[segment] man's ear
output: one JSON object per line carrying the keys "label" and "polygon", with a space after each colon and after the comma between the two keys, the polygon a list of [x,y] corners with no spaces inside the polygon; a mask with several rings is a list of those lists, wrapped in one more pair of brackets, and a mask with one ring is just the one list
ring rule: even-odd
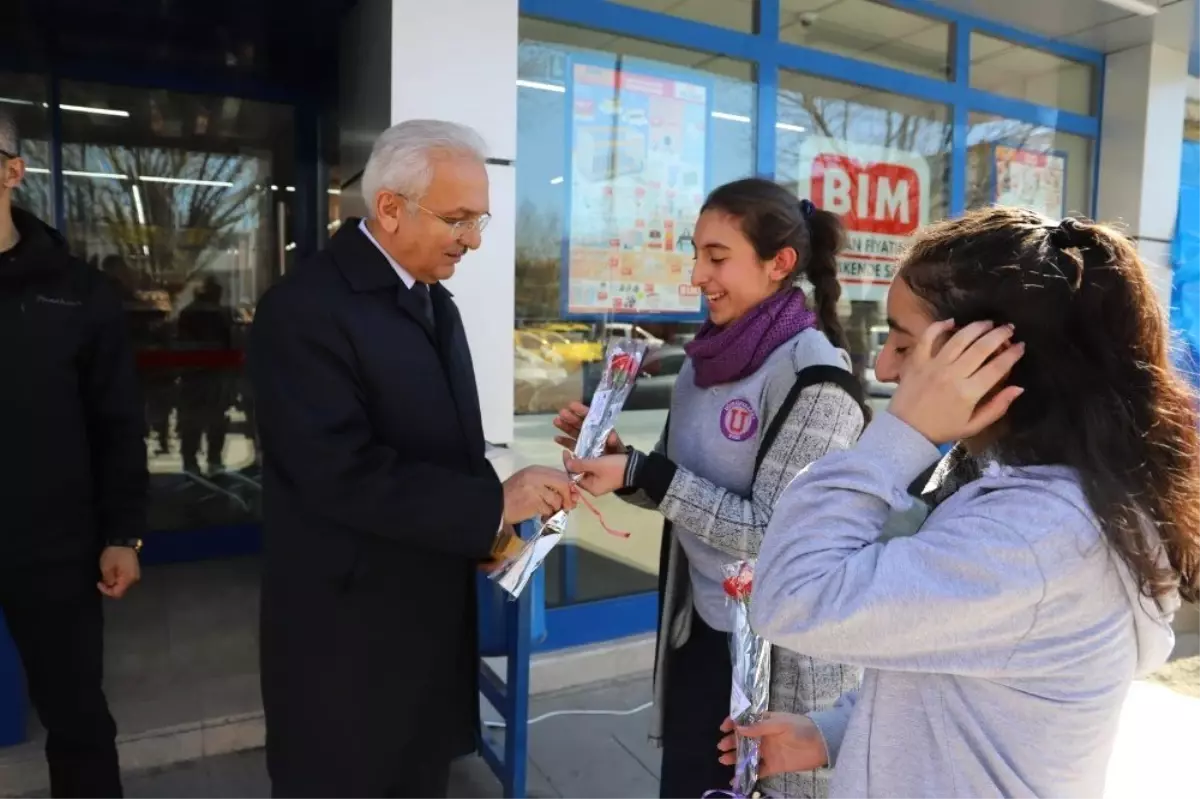
{"label": "man's ear", "polygon": [[400,198],[391,192],[381,191],[376,198],[375,216],[378,223],[383,230],[390,234],[394,234],[399,226],[398,216],[404,211]]}
{"label": "man's ear", "polygon": [[12,158],[5,161],[4,165],[0,169],[4,187],[11,190],[17,188],[21,183],[23,179],[25,170],[23,160],[19,158]]}

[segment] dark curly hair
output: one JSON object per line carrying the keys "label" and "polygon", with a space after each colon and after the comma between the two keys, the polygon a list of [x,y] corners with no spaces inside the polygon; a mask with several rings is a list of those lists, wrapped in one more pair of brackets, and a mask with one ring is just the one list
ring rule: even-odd
{"label": "dark curly hair", "polygon": [[[980,319],[1012,324],[1027,350],[1009,379],[1026,390],[1005,416],[1003,433],[994,445],[1000,458],[1012,464],[1061,464],[1074,468],[1108,543],[1132,571],[1143,593],[1157,601],[1177,588],[1184,599],[1196,601],[1200,592],[1200,451],[1196,399],[1170,363],[1167,321],[1140,257],[1130,240],[1109,227],[1069,217],[1058,224],[1026,209],[992,207],[931,226],[914,238],[897,274],[938,319],[954,319],[960,326]],[[1166,556],[1164,565],[1159,543],[1146,535],[1146,521],[1152,522]]]}

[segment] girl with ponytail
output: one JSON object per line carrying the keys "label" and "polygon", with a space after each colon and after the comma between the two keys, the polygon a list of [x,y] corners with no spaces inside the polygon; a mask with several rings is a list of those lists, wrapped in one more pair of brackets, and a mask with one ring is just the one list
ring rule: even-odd
{"label": "girl with ponytail", "polygon": [[[608,454],[592,461],[568,461],[568,470],[583,475],[582,488],[596,495],[615,491],[633,504],[660,511],[665,519],[660,572],[660,619],[655,674],[655,713],[651,734],[663,747],[660,792],[663,797],[696,797],[729,784],[734,768],[715,759],[722,724],[728,714],[732,672],[728,640],[731,624],[722,585],[726,564],[756,558],[777,496],[802,469],[828,452],[850,448],[865,424],[861,388],[852,374],[837,310],[839,294],[836,259],[844,237],[839,219],[771,182],[753,177],[715,189],[702,208],[694,233],[695,259],[692,282],[706,297],[708,320],[687,350],[689,359],[677,378],[666,430],[651,454],[626,448],[615,434],[608,443]],[[858,686],[858,670],[778,648],[772,658],[770,711],[800,713],[827,710],[840,695]],[[779,797],[824,797],[828,789],[826,770],[779,774],[764,782],[763,789]],[[554,424],[563,432],[557,442],[571,449],[587,408],[578,404],[563,410]],[[798,285],[803,278],[814,288],[810,299]]]}

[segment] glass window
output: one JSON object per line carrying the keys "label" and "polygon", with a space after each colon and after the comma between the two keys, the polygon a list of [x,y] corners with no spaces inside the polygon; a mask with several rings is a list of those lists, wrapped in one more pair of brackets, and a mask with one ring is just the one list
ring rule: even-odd
{"label": "glass window", "polygon": [[950,52],[951,26],[945,22],[869,0],[843,0],[831,3],[826,0],[780,0],[780,39],[784,42],[867,61],[937,79],[948,80],[952,74]]}
{"label": "glass window", "polygon": [[948,175],[952,132],[945,106],[788,72],[781,72],[778,102],[777,179],[819,207],[840,214],[848,234],[848,245],[838,262],[843,291],[840,312],[850,345],[854,368],[873,396],[884,397],[888,388],[874,382],[872,363],[886,333],[885,300],[903,244],[919,227],[945,217],[948,212]]}
{"label": "glass window", "polygon": [[1091,139],[1028,123],[973,113],[969,116],[968,145],[968,179],[966,197],[968,208],[992,204],[1011,205],[1032,208],[1052,218],[1073,215],[1089,216],[1091,212],[1093,164]]}
{"label": "glass window", "polygon": [[154,529],[195,528],[249,520],[257,515],[260,493],[253,401],[242,368],[245,341],[258,297],[285,268],[294,246],[289,235],[294,141],[291,109],[235,99],[66,82],[62,83],[65,232],[73,252],[96,265],[122,286],[145,393],[151,485],[150,525]]}
{"label": "glass window", "polygon": [[1095,113],[1097,83],[1094,68],[1090,65],[979,33],[971,33],[970,38],[970,84],[973,88],[1085,115]]}
{"label": "glass window", "polygon": [[709,24],[748,33],[753,31],[755,26],[755,0],[611,0],[618,4],[666,14],[680,18]]}
{"label": "glass window", "polygon": [[1184,136],[1185,140],[1195,141],[1200,140],[1200,100],[1193,98],[1188,98],[1186,105],[1184,131]]}
{"label": "glass window", "polygon": [[0,110],[11,117],[16,123],[20,140],[20,153],[26,165],[26,174],[22,184],[14,194],[15,203],[53,225],[53,195],[50,171],[50,117],[47,93],[47,78],[41,76],[0,73]]}
{"label": "glass window", "polygon": [[[625,442],[647,450],[654,446],[663,427],[684,341],[697,331],[701,317],[700,296],[690,288],[691,257],[690,232],[706,192],[719,184],[754,173],[755,87],[751,65],[725,58],[522,18],[520,30],[518,112],[515,351],[516,450],[530,462],[561,465],[550,418],[567,402],[588,399],[600,376],[604,347],[612,335],[644,338],[657,351],[644,379],[639,381],[619,422]],[[574,546],[558,548],[548,566],[548,600],[555,605],[654,590],[662,517],[608,497],[596,503],[609,526],[634,533],[628,540],[611,537],[585,508],[575,512],[571,521]]]}

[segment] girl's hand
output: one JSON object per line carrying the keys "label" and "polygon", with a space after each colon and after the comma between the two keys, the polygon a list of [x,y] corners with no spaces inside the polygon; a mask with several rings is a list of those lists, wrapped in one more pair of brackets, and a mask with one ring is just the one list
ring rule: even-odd
{"label": "girl's hand", "polygon": [[760,778],[788,772],[810,771],[828,764],[828,755],[823,737],[816,725],[809,717],[797,714],[767,712],[761,722],[740,728],[728,717],[721,727],[721,731],[728,734],[718,743],[719,763],[737,766],[737,737],[757,738],[760,742],[759,773]]}
{"label": "girl's hand", "polygon": [[593,459],[577,459],[564,453],[564,464],[568,472],[574,475],[581,475],[578,485],[594,496],[602,496],[624,487],[628,456],[622,450],[621,454],[607,455]]}
{"label": "girl's hand", "polygon": [[[555,437],[555,442],[573,453],[584,420],[589,410],[588,406],[578,402],[573,402],[567,407],[561,410],[553,422],[554,426],[565,434]],[[605,455],[611,455],[625,453],[625,446],[615,431],[609,435],[605,445]]]}
{"label": "girl's hand", "polygon": [[952,334],[954,323],[949,320],[933,323],[921,336],[912,353],[889,407],[891,413],[919,432],[937,446],[975,436],[1002,418],[1025,389],[1015,386],[1001,387],[1013,368],[1026,351],[1024,343],[1010,344],[1014,331],[1011,325],[997,327],[991,322],[975,322]]}

